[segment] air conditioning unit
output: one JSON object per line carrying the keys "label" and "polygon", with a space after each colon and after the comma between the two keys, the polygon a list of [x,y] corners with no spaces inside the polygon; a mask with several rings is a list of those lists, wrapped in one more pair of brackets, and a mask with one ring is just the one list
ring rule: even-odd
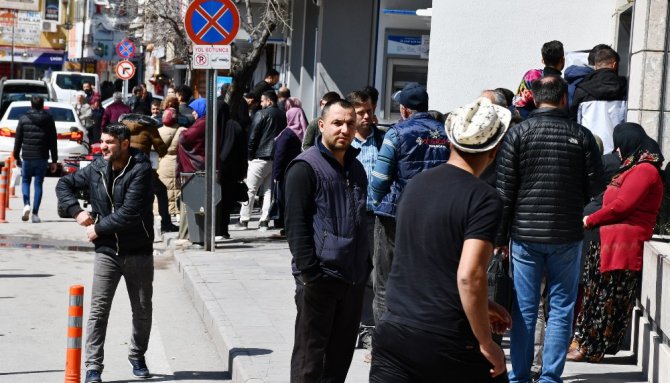
{"label": "air conditioning unit", "polygon": [[57,31],[57,22],[53,21],[42,21],[42,32],[50,32],[52,33]]}

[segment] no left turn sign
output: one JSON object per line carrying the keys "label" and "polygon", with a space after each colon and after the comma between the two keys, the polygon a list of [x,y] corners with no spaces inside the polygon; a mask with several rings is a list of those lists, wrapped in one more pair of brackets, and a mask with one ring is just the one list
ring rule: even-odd
{"label": "no left turn sign", "polygon": [[133,77],[135,73],[135,67],[132,62],[126,60],[122,60],[117,64],[116,69],[116,74],[119,79],[123,80],[127,80]]}

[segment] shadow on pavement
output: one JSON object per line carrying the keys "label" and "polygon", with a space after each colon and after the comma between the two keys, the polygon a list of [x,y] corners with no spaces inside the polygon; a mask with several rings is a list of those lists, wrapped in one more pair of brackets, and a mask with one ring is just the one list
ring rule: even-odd
{"label": "shadow on pavement", "polygon": [[123,380],[103,380],[107,383],[143,382],[153,382],[176,381],[198,381],[202,380],[211,381],[222,380],[220,381],[230,380],[231,376],[228,372],[222,371],[176,371],[173,375],[157,374],[152,374],[151,378],[143,379],[138,378],[130,380],[125,379]]}
{"label": "shadow on pavement", "polygon": [[564,378],[564,382],[578,382],[601,383],[640,383],[647,382],[642,372],[619,372],[615,373],[609,372],[605,372],[601,373],[585,373],[571,376],[568,378]]}
{"label": "shadow on pavement", "polygon": [[30,371],[10,372],[0,372],[0,376],[19,375],[34,374],[51,373],[60,372],[64,372],[64,370],[38,370],[36,371]]}

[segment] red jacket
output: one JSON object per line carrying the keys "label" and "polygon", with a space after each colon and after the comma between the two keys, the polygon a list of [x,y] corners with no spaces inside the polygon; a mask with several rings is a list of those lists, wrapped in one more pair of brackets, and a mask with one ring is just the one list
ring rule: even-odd
{"label": "red jacket", "polygon": [[120,116],[127,113],[131,113],[131,109],[121,101],[116,101],[111,104],[104,110],[101,124],[101,128],[102,128],[109,124],[118,122]]}
{"label": "red jacket", "polygon": [[206,118],[203,116],[197,120],[194,124],[181,133],[179,137],[179,144],[177,154],[177,173],[190,173],[205,170],[205,150]]}
{"label": "red jacket", "polygon": [[616,270],[627,270],[642,271],[643,243],[651,238],[662,200],[663,192],[663,185],[658,169],[649,163],[642,163],[635,166],[621,175],[618,180],[618,185],[609,185],[604,195],[602,208],[587,218],[587,226],[600,226],[601,248],[601,258],[600,269],[601,273]]}

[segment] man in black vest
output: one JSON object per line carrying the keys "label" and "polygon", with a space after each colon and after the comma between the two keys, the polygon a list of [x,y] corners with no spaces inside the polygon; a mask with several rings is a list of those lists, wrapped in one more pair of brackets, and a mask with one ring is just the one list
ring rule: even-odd
{"label": "man in black vest", "polygon": [[350,146],[356,132],[356,117],[354,108],[348,101],[336,100],[325,105],[318,123],[322,139],[298,157],[288,166],[286,178],[286,210],[285,223],[288,242],[293,257],[292,266],[296,284],[295,298],[297,309],[294,346],[291,364],[291,382],[344,382],[352,359],[361,311],[364,284],[371,266],[367,243],[365,208],[366,204],[367,177],[364,168],[356,158],[358,150]]}

